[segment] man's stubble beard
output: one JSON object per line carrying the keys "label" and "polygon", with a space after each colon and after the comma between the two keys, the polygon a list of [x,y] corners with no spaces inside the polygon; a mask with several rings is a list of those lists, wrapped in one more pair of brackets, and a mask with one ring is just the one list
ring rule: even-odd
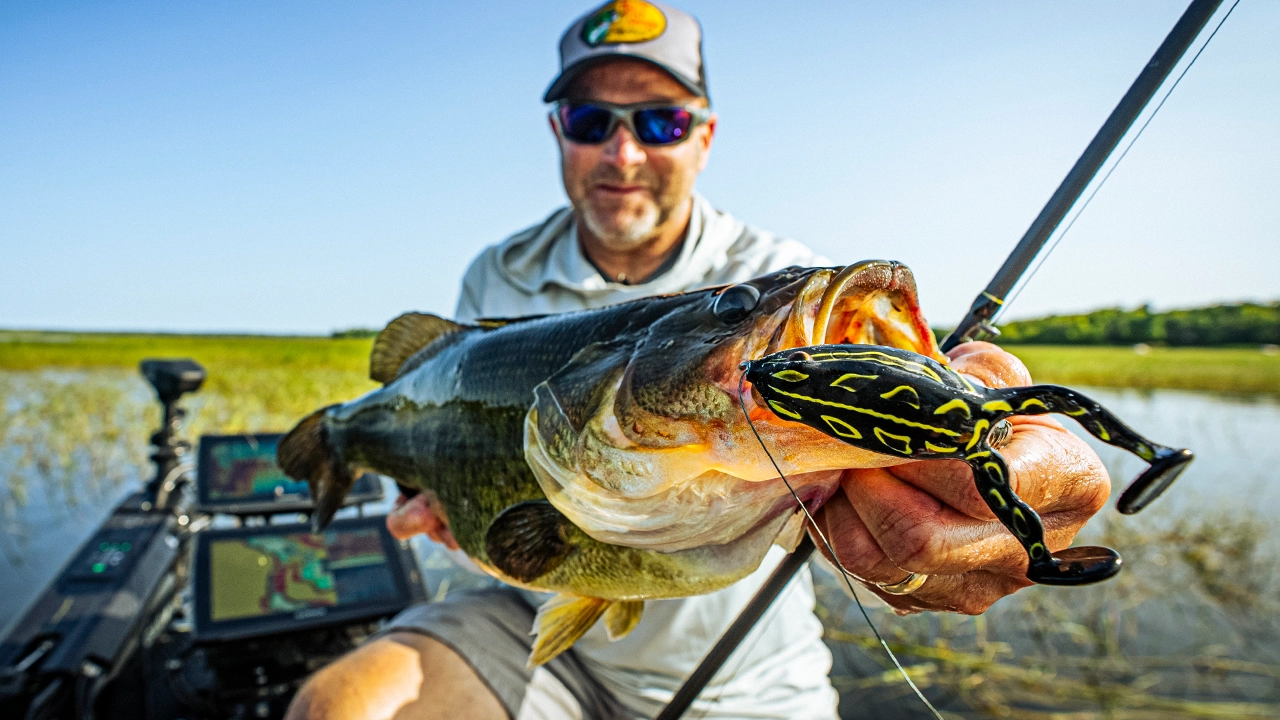
{"label": "man's stubble beard", "polygon": [[672,192],[669,186],[658,182],[656,178],[642,172],[631,178],[626,178],[615,172],[597,171],[589,176],[585,184],[588,188],[599,182],[614,184],[641,184],[650,189],[654,202],[644,204],[641,214],[622,227],[613,225],[614,216],[610,214],[602,217],[584,196],[572,203],[577,216],[587,231],[609,249],[624,252],[638,248],[657,235],[658,228],[668,222],[679,206],[681,199],[678,192]]}

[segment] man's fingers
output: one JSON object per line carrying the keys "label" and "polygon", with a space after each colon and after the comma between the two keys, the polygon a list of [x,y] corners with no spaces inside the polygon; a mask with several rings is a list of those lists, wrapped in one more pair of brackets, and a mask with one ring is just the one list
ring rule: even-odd
{"label": "man's fingers", "polygon": [[947,355],[952,359],[951,367],[957,371],[973,377],[988,387],[1011,387],[1032,385],[1032,380],[1029,372],[1020,359],[991,343],[977,341],[960,344]]}
{"label": "man's fingers", "polygon": [[[892,584],[905,579],[909,573],[887,557],[855,511],[843,491],[828,501],[815,516],[818,526],[833,545],[844,569],[900,612],[943,611],[976,614],[984,611],[1000,598],[1030,584],[1023,575],[1025,564],[1019,573],[1005,574],[976,569],[954,574],[932,574],[920,588],[908,595],[889,595],[874,584]],[[819,539],[815,539],[820,552],[830,561],[830,555]]]}
{"label": "man's fingers", "polygon": [[1024,578],[983,571],[974,571],[960,575],[931,575],[921,587],[907,595],[890,595],[877,588],[870,589],[898,612],[943,611],[974,615],[984,612],[999,599],[1032,583]]}
{"label": "man's fingers", "polygon": [[[847,471],[842,482],[844,493],[876,544],[894,565],[909,572],[936,574],[961,574],[980,568],[1014,574],[1026,572],[1025,552],[1015,538],[998,522],[977,519],[960,512],[933,496],[896,477],[884,468]],[[878,581],[896,582],[898,578]]]}
{"label": "man's fingers", "polygon": [[[1013,433],[1010,442],[999,450],[1009,467],[1011,487],[1022,499],[1042,514],[1077,511],[1090,507],[1090,515],[1102,506],[1110,492],[1110,484],[1096,456],[1085,443],[1048,417],[1012,417]],[[959,512],[977,519],[994,521],[994,516],[976,489],[970,467],[959,461],[918,461],[888,468],[888,473],[933,496]]]}
{"label": "man's fingers", "polygon": [[458,546],[449,529],[447,519],[437,498],[432,493],[424,492],[407,500],[398,500],[395,508],[388,514],[386,522],[388,530],[396,539],[404,540],[420,534],[425,534],[434,541],[456,550]]}
{"label": "man's fingers", "polygon": [[853,508],[844,492],[838,492],[814,515],[817,525],[834,549],[839,562],[835,562],[820,537],[813,539],[819,551],[837,568],[841,567],[856,578],[870,582],[893,583],[905,576],[904,571],[893,564],[881,549]]}
{"label": "man's fingers", "polygon": [[406,500],[401,496],[393,510],[388,514],[386,522],[389,532],[397,539],[404,540],[419,534],[425,534],[434,528],[435,520],[426,507],[424,498],[420,495]]}

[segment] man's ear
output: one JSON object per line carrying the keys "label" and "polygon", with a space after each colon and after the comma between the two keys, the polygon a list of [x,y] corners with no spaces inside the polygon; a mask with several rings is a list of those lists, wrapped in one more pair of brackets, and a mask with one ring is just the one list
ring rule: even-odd
{"label": "man's ear", "polygon": [[701,173],[706,167],[709,161],[709,156],[715,133],[718,117],[714,112],[702,126],[705,130],[705,132],[700,133],[696,140],[700,145],[700,155],[698,163],[698,172]]}
{"label": "man's ear", "polygon": [[556,141],[558,145],[562,139],[559,131],[559,127],[553,114],[548,112],[547,118],[549,126],[552,132],[553,137]]}

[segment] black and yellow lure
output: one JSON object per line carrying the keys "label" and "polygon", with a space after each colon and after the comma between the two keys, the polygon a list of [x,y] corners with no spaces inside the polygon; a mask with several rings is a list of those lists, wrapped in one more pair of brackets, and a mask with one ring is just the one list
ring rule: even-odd
{"label": "black and yellow lure", "polygon": [[1161,495],[1193,459],[1192,451],[1157,445],[1135,432],[1095,401],[1069,388],[1051,385],[996,389],[975,385],[954,370],[923,355],[888,347],[861,345],[824,345],[784,351],[746,364],[746,378],[765,405],[782,418],[801,423],[862,449],[910,459],[959,459],[971,466],[982,499],[1025,548],[1030,560],[1027,578],[1037,583],[1053,585],[1082,585],[1105,580],[1120,570],[1120,557],[1114,550],[1102,547],[1073,547],[1052,554],[1045,545],[1043,525],[1037,513],[1011,490],[1007,463],[993,446],[1001,421],[1010,416],[1058,413],[1072,417],[1099,440],[1133,453],[1151,464],[1120,496],[1117,509],[1126,514],[1137,513]]}

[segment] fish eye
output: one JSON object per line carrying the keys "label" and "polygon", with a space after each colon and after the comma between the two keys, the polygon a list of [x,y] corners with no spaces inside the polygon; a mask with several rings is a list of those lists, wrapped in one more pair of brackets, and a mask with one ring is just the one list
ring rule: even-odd
{"label": "fish eye", "polygon": [[760,297],[760,291],[753,286],[746,284],[738,284],[725,289],[716,299],[712,309],[717,318],[725,322],[736,322],[745,318],[758,304]]}
{"label": "fish eye", "polygon": [[803,351],[797,351],[790,354],[786,359],[790,362],[808,362],[812,360],[812,357],[807,353]]}

